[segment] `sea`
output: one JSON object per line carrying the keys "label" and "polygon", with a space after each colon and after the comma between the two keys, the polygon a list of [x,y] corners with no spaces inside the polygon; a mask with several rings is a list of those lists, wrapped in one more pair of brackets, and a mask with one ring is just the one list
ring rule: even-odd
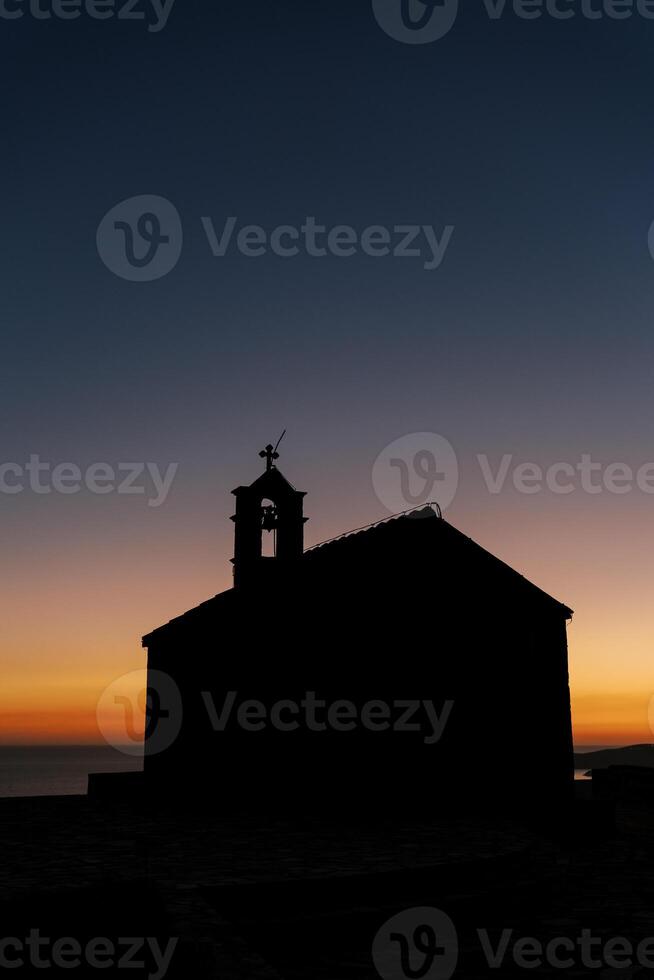
{"label": "sea", "polygon": [[[126,754],[109,745],[79,746],[61,746],[0,746],[0,797],[16,797],[78,795],[86,795],[88,773],[93,772],[142,771],[143,765],[141,758]],[[581,752],[616,746],[598,745],[577,746],[577,751]],[[586,770],[579,769],[575,771],[575,779],[584,779]]]}
{"label": "sea", "polygon": [[79,746],[0,746],[0,798],[13,797],[86,795],[88,774],[92,772],[142,771],[143,765],[142,758],[128,755],[109,745]]}

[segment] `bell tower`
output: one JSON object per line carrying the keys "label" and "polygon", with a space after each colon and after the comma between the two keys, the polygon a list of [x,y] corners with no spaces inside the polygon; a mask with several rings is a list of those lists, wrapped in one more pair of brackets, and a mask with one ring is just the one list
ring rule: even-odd
{"label": "bell tower", "polygon": [[[234,576],[234,587],[240,588],[269,583],[303,556],[303,525],[308,519],[303,516],[303,500],[306,492],[296,490],[274,465],[279,455],[270,443],[258,456],[266,459],[266,470],[250,486],[240,486],[232,491],[236,498],[236,512],[231,518],[235,525]],[[263,556],[263,534],[273,535],[273,556]]]}

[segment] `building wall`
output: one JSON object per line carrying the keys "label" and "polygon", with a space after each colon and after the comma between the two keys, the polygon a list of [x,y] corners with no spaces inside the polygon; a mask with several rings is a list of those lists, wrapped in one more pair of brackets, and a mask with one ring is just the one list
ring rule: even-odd
{"label": "building wall", "polygon": [[[167,751],[146,757],[146,774],[166,792],[203,793],[222,807],[321,808],[370,807],[377,811],[450,809],[549,805],[564,800],[571,791],[572,753],[565,622],[555,604],[534,602],[509,603],[485,583],[462,590],[456,575],[435,577],[432,565],[419,567],[414,560],[411,575],[402,564],[339,568],[338,577],[328,569],[256,595],[234,593],[218,615],[172,630],[149,650],[149,665],[174,676],[185,706],[180,735]],[[433,729],[421,711],[422,732],[370,732],[359,725],[354,732],[275,731],[246,732],[232,718],[224,732],[214,731],[201,691],[209,692],[218,711],[229,692],[237,692],[238,700],[257,699],[269,707],[282,698],[300,703],[308,690],[329,703],[346,698],[360,708],[373,698],[393,705],[403,700],[431,701],[440,716],[445,701],[454,702],[440,742],[425,744]],[[394,707],[394,720],[405,709]]]}

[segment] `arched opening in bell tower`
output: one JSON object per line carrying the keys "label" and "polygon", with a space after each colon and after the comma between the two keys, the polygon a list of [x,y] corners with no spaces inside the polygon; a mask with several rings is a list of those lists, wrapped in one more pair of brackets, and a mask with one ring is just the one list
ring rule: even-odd
{"label": "arched opening in bell tower", "polygon": [[277,518],[278,514],[276,506],[272,500],[268,498],[264,498],[261,503],[261,557],[270,558],[276,557],[277,553]]}

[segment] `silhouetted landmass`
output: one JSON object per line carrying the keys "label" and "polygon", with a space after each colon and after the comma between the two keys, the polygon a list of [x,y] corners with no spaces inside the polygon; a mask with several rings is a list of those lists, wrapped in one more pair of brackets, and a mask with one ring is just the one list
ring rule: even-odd
{"label": "silhouetted landmass", "polygon": [[583,753],[577,752],[574,756],[575,768],[590,770],[594,768],[604,768],[614,765],[625,765],[650,767],[654,768],[654,745],[645,743],[629,746]]}

